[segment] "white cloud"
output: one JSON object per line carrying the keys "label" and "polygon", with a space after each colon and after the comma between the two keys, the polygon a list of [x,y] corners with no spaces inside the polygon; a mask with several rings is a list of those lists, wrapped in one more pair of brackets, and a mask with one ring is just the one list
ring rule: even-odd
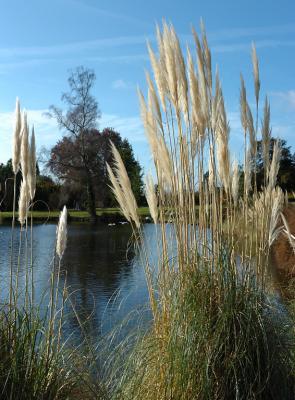
{"label": "white cloud", "polygon": [[[250,52],[251,50],[251,43],[250,41],[247,43],[234,43],[215,45],[211,46],[212,52],[224,53],[245,51]],[[294,47],[295,45],[295,41],[281,40],[257,40],[259,41],[255,41],[255,44],[256,48],[275,48],[280,46],[289,47]]]}
{"label": "white cloud", "polygon": [[288,106],[290,110],[295,110],[295,90],[289,90],[289,91],[282,92],[284,91],[278,92],[272,92],[271,95],[275,97],[283,103],[283,105],[287,105]]}
{"label": "white cloud", "polygon": [[286,34],[295,32],[295,24],[286,24],[284,25],[265,26],[255,27],[235,28],[223,29],[216,31],[208,31],[208,36],[209,40],[219,40],[234,39],[238,37],[249,37],[252,39],[253,37],[262,36],[272,35],[274,36]]}
{"label": "white cloud", "polygon": [[112,88],[115,89],[126,89],[128,86],[127,82],[126,82],[122,79],[118,79],[112,82]]}
{"label": "white cloud", "polygon": [[[40,46],[8,47],[0,47],[0,55],[3,59],[21,57],[28,57],[33,58],[64,56],[70,54],[77,54],[77,52],[83,52],[96,51],[100,49],[127,46],[145,45],[147,39],[152,42],[155,41],[155,35],[151,34],[145,35],[140,35],[108,37],[103,37],[80,41]],[[271,36],[295,32],[295,24],[259,27],[225,29],[216,31],[208,31],[208,36],[210,41],[216,41],[246,37],[253,39],[259,36]],[[223,43],[217,44],[212,47],[214,51],[222,52],[241,51],[249,48],[249,43],[231,43],[225,44]],[[295,41],[276,39],[261,40],[256,42],[257,47],[295,46]],[[189,42],[193,43],[192,35],[184,34],[178,35],[183,43]],[[99,12],[107,15],[111,17],[122,18],[128,17],[109,13],[108,11],[96,9]],[[127,54],[121,57],[129,57]],[[140,57],[146,56],[146,52],[145,55],[140,55]],[[136,54],[132,57],[138,57]]]}
{"label": "white cloud", "polygon": [[[42,110],[31,110],[27,111],[28,115],[28,121],[30,128],[34,123],[36,138],[37,150],[44,146],[50,147],[62,136],[58,129],[56,122],[52,119],[47,118],[44,114],[47,110],[40,109]],[[0,114],[0,135],[2,143],[0,149],[0,162],[6,162],[11,156],[11,150],[12,136],[14,121],[14,112],[4,112]]]}
{"label": "white cloud", "polygon": [[144,45],[148,37],[141,35],[139,36],[123,36],[104,38],[99,38],[91,40],[72,42],[61,44],[55,44],[47,46],[14,47],[0,47],[0,57],[6,58],[10,57],[14,58],[24,56],[31,57],[58,56],[68,54],[75,54],[78,52],[108,48],[143,44]]}
{"label": "white cloud", "polygon": [[288,144],[287,142],[288,145],[293,145],[294,148],[294,141],[295,123],[285,124],[274,123],[272,127],[272,135],[280,139],[284,139],[287,140]]}
{"label": "white cloud", "polygon": [[101,16],[105,18],[109,18],[116,19],[122,22],[136,25],[142,27],[143,25],[148,26],[152,24],[148,24],[143,21],[142,18],[139,19],[128,16],[124,14],[119,14],[114,12],[99,8],[96,6],[88,4],[84,1],[76,0],[68,0],[68,2],[69,2],[73,5],[79,6],[81,9],[85,9],[86,12],[96,13]]}
{"label": "white cloud", "polygon": [[[141,121],[139,117],[126,117],[113,114],[103,114],[99,124],[100,129],[107,127],[113,128],[121,134],[123,138],[127,138],[132,144],[136,144],[138,148],[146,142]],[[54,119],[50,119],[44,115],[48,110],[44,109],[38,109],[34,110],[28,110],[28,122],[31,127],[34,123],[36,138],[37,150],[44,146],[49,148],[55,144],[62,136],[62,132],[59,129]],[[9,112],[4,112],[0,113],[0,138],[1,142],[0,151],[0,162],[6,162],[11,156],[11,148],[14,119],[14,111]]]}
{"label": "white cloud", "polygon": [[145,137],[142,123],[140,117],[123,117],[113,114],[103,114],[99,124],[101,128],[109,127],[114,129],[120,133],[123,137],[128,139],[131,143],[134,142],[147,142]]}

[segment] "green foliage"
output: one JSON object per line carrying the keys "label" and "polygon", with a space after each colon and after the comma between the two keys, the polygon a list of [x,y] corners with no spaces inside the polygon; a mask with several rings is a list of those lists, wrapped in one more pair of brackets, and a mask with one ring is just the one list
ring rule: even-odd
{"label": "green foliage", "polygon": [[110,140],[114,143],[118,149],[126,166],[127,171],[130,178],[132,187],[135,192],[135,197],[139,204],[143,204],[143,187],[141,167],[136,160],[131,146],[127,139],[123,140],[120,134],[111,128],[106,128],[101,131],[94,129],[84,132],[83,136],[84,150],[87,157],[87,168],[86,170],[79,152],[81,137],[80,135],[76,138],[65,137],[61,140],[52,148],[48,166],[53,174],[60,179],[63,183],[62,193],[64,193],[64,202],[70,207],[74,209],[77,205],[83,209],[87,208],[87,189],[89,186],[89,178],[95,199],[96,206],[103,207],[110,207],[115,205],[115,201],[109,186],[109,182],[106,167],[106,163],[112,164],[112,155],[110,147]]}
{"label": "green foliage", "polygon": [[118,149],[122,158],[130,180],[132,189],[133,192],[139,206],[140,205],[145,204],[145,197],[143,191],[142,170],[139,162],[135,159],[133,151],[131,146],[127,139],[124,139]]}
{"label": "green foliage", "polygon": [[[12,210],[13,206],[13,195],[14,197],[13,188],[13,183],[14,175],[12,167],[12,161],[13,160],[9,159],[6,164],[0,164],[0,200],[1,204],[0,206],[0,210]],[[21,178],[20,174],[17,175],[16,192],[16,198],[20,197],[19,196],[19,191]]]}
{"label": "green foliage", "polygon": [[47,210],[48,208],[51,210],[57,209],[61,206],[60,201],[60,185],[54,182],[52,178],[48,176],[44,175],[38,175],[36,182],[36,196],[35,194],[36,202],[34,205],[34,209],[39,210]]}
{"label": "green foliage", "polygon": [[205,264],[202,272],[196,268],[188,266],[186,272],[181,278],[177,275],[169,282],[169,290],[166,295],[170,306],[170,312],[173,317],[169,322],[162,320],[161,325],[154,327],[140,340],[126,363],[127,367],[114,398],[130,400],[134,399],[207,400],[258,400],[293,399],[293,371],[294,361],[292,353],[294,346],[294,336],[287,315],[282,313],[274,298],[272,303],[264,294],[258,290],[254,278],[252,282],[240,280],[230,266],[231,260],[225,254],[214,274]]}
{"label": "green foliage", "polygon": [[[60,186],[56,183],[55,183],[51,177],[44,175],[40,175],[38,164],[37,165],[36,194],[36,202],[34,205],[34,210],[42,210],[55,209],[60,206]],[[0,200],[1,204],[0,209],[2,211],[9,211],[13,209],[13,184],[14,174],[12,168],[12,164],[11,159],[5,164],[0,164],[0,182],[1,186],[0,193]],[[19,172],[16,177],[16,201],[19,197],[19,192],[21,180],[21,175]]]}
{"label": "green foliage", "polygon": [[44,399],[48,400],[59,399],[66,399],[74,386],[75,378],[74,371],[69,369],[71,356],[68,352],[68,360],[65,352],[60,353],[55,350],[55,337],[49,346],[48,337],[48,325],[45,319],[41,319],[39,315],[36,315],[33,309],[27,310],[13,310],[13,316],[6,313],[4,309],[0,309],[0,352],[1,356],[0,369],[0,381],[1,399],[6,400],[10,399],[19,400],[37,400]]}
{"label": "green foliage", "polygon": [[[278,185],[284,190],[291,192],[295,190],[295,182],[294,178],[295,174],[295,153],[292,154],[290,146],[287,146],[286,140],[280,140],[281,148],[282,150],[280,164],[277,180]],[[262,188],[264,176],[264,172],[262,152],[262,142],[257,140],[257,159],[256,163],[257,169],[257,186]],[[270,146],[269,155],[271,161],[272,157],[275,140],[273,137],[270,142]]]}

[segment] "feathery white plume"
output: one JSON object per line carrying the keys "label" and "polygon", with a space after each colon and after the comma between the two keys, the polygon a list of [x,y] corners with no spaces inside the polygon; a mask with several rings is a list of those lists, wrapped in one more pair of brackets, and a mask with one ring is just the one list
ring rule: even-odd
{"label": "feathery white plume", "polygon": [[28,208],[29,204],[29,200],[28,185],[26,180],[24,178],[21,183],[19,201],[19,218],[18,218],[21,225],[22,226],[24,225],[27,218]]}
{"label": "feathery white plume", "polygon": [[114,160],[114,173],[107,163],[107,168],[109,175],[111,183],[111,188],[117,200],[124,215],[128,221],[134,220],[136,227],[140,228],[140,223],[139,218],[137,212],[137,204],[132,190],[130,181],[125,167],[120,154],[113,143],[110,141]]}
{"label": "feathery white plume", "polygon": [[271,189],[273,190],[265,193],[270,193],[269,201],[269,205],[271,208],[271,212],[269,226],[269,231],[268,240],[269,246],[271,246],[278,236],[282,230],[282,226],[278,226],[279,217],[281,213],[284,203],[284,196],[283,192],[280,187],[275,188],[277,189]]}
{"label": "feathery white plume", "polygon": [[13,148],[12,161],[13,171],[15,175],[18,171],[19,169],[20,158],[21,138],[21,120],[20,103],[18,97],[16,100],[15,117],[15,121],[13,137]]}
{"label": "feathery white plume", "polygon": [[60,259],[61,259],[63,255],[66,248],[67,240],[67,209],[65,205],[60,215],[59,222],[57,228],[56,252]]}
{"label": "feathery white plume", "polygon": [[158,219],[158,204],[157,197],[155,191],[155,187],[151,173],[146,176],[145,193],[150,212],[151,215],[155,224],[157,223]]}
{"label": "feathery white plume", "polygon": [[242,126],[245,132],[247,131],[248,123],[248,112],[246,90],[244,80],[242,75],[240,75],[241,86],[240,91],[240,117]]}
{"label": "feathery white plume", "polygon": [[28,182],[29,188],[30,198],[32,201],[35,195],[36,185],[36,153],[35,136],[34,127],[33,125],[32,131],[29,149],[30,156],[29,159],[29,165]]}
{"label": "feathery white plume", "polygon": [[29,144],[29,139],[28,134],[29,136],[27,121],[27,115],[25,110],[23,113],[22,123],[21,138],[21,152],[20,157],[22,174],[24,179],[26,180],[28,176],[29,168],[30,157]]}
{"label": "feathery white plume", "polygon": [[264,113],[261,130],[262,138],[263,155],[264,169],[266,171],[268,171],[269,167],[269,151],[271,135],[270,120],[270,107],[269,102],[267,97],[265,98]]}
{"label": "feathery white plume", "polygon": [[274,189],[275,185],[276,185],[277,177],[280,165],[281,149],[280,141],[278,139],[275,143],[273,150],[272,162],[271,163],[269,172],[268,189],[270,190]]}
{"label": "feathery white plume", "polygon": [[254,43],[252,43],[252,59],[253,69],[254,81],[255,95],[257,107],[258,107],[259,98],[260,86],[259,69],[259,65],[256,50]]}

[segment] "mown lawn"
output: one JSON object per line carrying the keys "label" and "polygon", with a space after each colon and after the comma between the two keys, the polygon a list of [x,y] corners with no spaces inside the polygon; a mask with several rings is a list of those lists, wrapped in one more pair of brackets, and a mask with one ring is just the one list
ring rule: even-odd
{"label": "mown lawn", "polygon": [[[33,211],[33,218],[42,219],[46,220],[47,219],[54,219],[59,217],[60,211],[56,210],[54,211]],[[68,210],[69,216],[75,219],[86,219],[89,217],[89,213],[86,211]],[[119,208],[97,208],[97,215],[100,216],[104,214],[113,215],[119,213],[121,214]],[[149,211],[148,207],[140,207],[138,210],[139,215],[144,217],[145,216],[149,216]],[[0,218],[7,219],[12,219],[12,211],[4,212],[0,212]],[[32,215],[29,211],[29,217]]]}

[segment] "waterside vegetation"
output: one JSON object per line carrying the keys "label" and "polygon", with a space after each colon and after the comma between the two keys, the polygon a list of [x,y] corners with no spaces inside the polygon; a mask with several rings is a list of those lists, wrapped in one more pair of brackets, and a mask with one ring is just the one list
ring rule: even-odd
{"label": "waterside vegetation", "polygon": [[[241,76],[240,107],[244,141],[243,179],[240,191],[241,175],[237,160],[232,158],[229,146],[230,131],[219,74],[212,75],[211,55],[203,23],[200,37],[193,29],[194,55],[188,47],[185,58],[173,26],[163,23],[163,29],[157,28],[157,52],[148,45],[153,77],[147,73],[148,95],[139,92],[142,119],[154,162],[154,175],[147,175],[145,191],[150,215],[155,225],[157,244],[155,250],[146,246],[139,210],[128,174],[119,151],[111,144],[113,158],[107,169],[112,190],[122,213],[132,227],[134,244],[145,272],[149,296],[150,324],[124,338],[109,352],[110,347],[85,346],[89,351],[81,357],[79,349],[70,347],[62,336],[65,307],[70,301],[67,285],[60,287],[61,264],[67,241],[67,209],[63,208],[58,224],[56,246],[51,265],[52,270],[46,316],[42,318],[34,292],[34,267],[31,244],[27,234],[30,229],[33,238],[34,201],[36,182],[36,163],[34,131],[30,137],[25,111],[22,115],[17,101],[12,163],[14,174],[14,189],[21,169],[22,180],[17,215],[15,195],[12,226],[9,297],[0,309],[0,377],[1,399],[74,399],[85,398],[110,400],[251,400],[290,400],[294,398],[295,359],[294,307],[288,303],[283,303],[276,290],[271,265],[271,248],[280,234],[284,234],[294,249],[294,238],[282,213],[289,200],[277,183],[281,152],[280,141],[271,142],[270,110],[267,98],[261,115],[259,66],[255,45],[252,49],[255,107],[251,109],[244,81]],[[13,247],[17,218],[21,226],[22,240],[26,241],[25,259],[18,257],[16,265],[26,263],[26,278],[24,288],[20,288],[18,274],[14,274]],[[257,184],[256,172],[257,141],[260,136],[263,165],[263,184]],[[86,367],[103,358],[102,369],[97,375]],[[273,150],[270,159],[269,148],[272,142]],[[170,243],[176,243],[172,255]],[[195,197],[196,191],[199,195],[198,206]]]}

